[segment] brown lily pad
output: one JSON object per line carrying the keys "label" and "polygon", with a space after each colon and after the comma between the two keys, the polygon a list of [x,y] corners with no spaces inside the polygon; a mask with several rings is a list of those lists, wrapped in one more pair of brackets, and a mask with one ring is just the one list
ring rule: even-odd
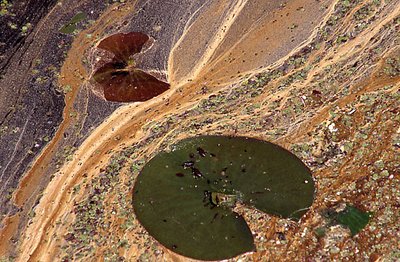
{"label": "brown lily pad", "polygon": [[107,63],[97,71],[94,77],[95,81],[99,83],[103,87],[105,99],[109,101],[123,102],[138,101],[146,101],[160,94],[169,89],[169,84],[158,80],[157,78],[138,69],[118,69],[116,63]]}
{"label": "brown lily pad", "polygon": [[137,32],[131,32],[129,33],[118,33],[110,36],[104,39],[99,43],[97,47],[110,52],[114,54],[117,61],[127,61],[131,55],[141,52],[142,48],[149,39],[149,36],[143,33]]}
{"label": "brown lily pad", "polygon": [[94,73],[93,78],[103,89],[105,99],[109,101],[120,102],[142,102],[159,95],[169,89],[169,84],[156,78],[156,77],[135,66],[135,62],[132,58],[133,55],[141,52],[144,46],[150,38],[146,34],[138,32],[133,32],[129,33],[119,33],[111,36],[103,40],[99,43],[98,48],[108,51],[114,54],[112,61],[107,63],[102,66]]}

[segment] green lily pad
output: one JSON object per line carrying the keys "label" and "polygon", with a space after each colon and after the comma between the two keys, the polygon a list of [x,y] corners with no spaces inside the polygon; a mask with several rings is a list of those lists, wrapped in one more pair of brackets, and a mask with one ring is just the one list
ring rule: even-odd
{"label": "green lily pad", "polygon": [[77,28],[75,24],[68,24],[66,25],[65,25],[59,30],[61,33],[68,34],[72,34],[76,29]]}
{"label": "green lily pad", "polygon": [[78,13],[74,15],[74,16],[70,21],[69,23],[71,24],[75,24],[80,22],[84,20],[86,18],[86,14],[82,12],[78,12]]}
{"label": "green lily pad", "polygon": [[237,203],[253,207],[263,212],[282,217],[297,220],[303,215],[312,203],[314,195],[314,183],[309,170],[297,157],[277,145],[253,138],[218,136],[202,136],[183,140],[172,146],[171,151],[159,153],[146,164],[136,182],[133,194],[133,206],[138,219],[147,231],[164,246],[181,255],[202,260],[213,260],[228,259],[243,253],[255,250],[252,234],[243,217],[232,210]]}
{"label": "green lily pad", "polygon": [[70,21],[62,27],[60,28],[59,32],[66,34],[72,34],[76,29],[77,28],[76,25],[77,24],[82,21],[86,18],[86,14],[82,12],[78,12],[74,17],[72,17]]}
{"label": "green lily pad", "polygon": [[340,224],[349,228],[353,236],[359,233],[368,223],[372,215],[373,214],[369,212],[365,212],[355,207],[351,206],[347,206],[344,210],[340,212],[336,215],[336,219]]}

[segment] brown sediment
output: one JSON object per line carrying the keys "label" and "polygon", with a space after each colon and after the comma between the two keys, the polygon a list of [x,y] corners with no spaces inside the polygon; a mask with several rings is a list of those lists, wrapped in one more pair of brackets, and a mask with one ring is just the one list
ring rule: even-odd
{"label": "brown sediment", "polygon": [[9,251],[9,246],[13,235],[18,231],[19,220],[20,218],[19,214],[17,214],[12,216],[8,216],[2,221],[4,226],[3,227],[0,232],[0,237],[3,241],[0,245],[0,254],[8,254],[10,250]]}
{"label": "brown sediment", "polygon": [[[236,81],[241,77],[247,74],[254,74],[263,70],[273,62],[278,62],[285,54],[296,51],[302,34],[314,34],[310,28],[316,27],[324,18],[325,11],[329,13],[332,6],[329,1],[324,1],[317,4],[313,1],[275,1],[271,2],[260,0],[255,1],[236,1],[234,6],[224,4],[224,1],[217,1],[208,7],[194,23],[184,32],[171,52],[169,60],[170,83],[174,85],[195,79],[201,79],[204,83],[217,86]],[[201,52],[191,47],[198,45],[202,43]],[[315,14],[308,17],[304,14]],[[220,16],[225,17],[221,21]],[[296,30],[290,29],[295,26]]]}

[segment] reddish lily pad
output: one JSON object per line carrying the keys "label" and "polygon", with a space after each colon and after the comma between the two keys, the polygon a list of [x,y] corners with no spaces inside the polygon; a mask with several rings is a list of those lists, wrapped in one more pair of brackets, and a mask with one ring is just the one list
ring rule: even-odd
{"label": "reddish lily pad", "polygon": [[98,48],[108,51],[114,54],[113,60],[103,65],[94,73],[93,78],[103,89],[105,99],[109,101],[122,102],[140,102],[148,100],[159,95],[169,89],[169,84],[156,78],[156,77],[134,66],[134,61],[130,58],[135,54],[141,52],[145,44],[149,41],[149,37],[145,34],[138,32],[132,32],[130,33],[119,33],[111,36],[103,40],[99,43]]}
{"label": "reddish lily pad", "polygon": [[129,70],[125,69],[118,69],[115,63],[107,63],[96,72],[94,79],[103,86],[105,98],[109,101],[125,102],[130,101],[146,101],[168,90],[169,84],[158,80],[157,78],[138,69],[133,69]]}
{"label": "reddish lily pad", "polygon": [[99,43],[97,47],[110,52],[114,54],[117,61],[123,62],[128,60],[131,55],[141,52],[142,48],[149,39],[149,36],[143,33],[137,32],[132,32],[128,33],[118,33],[110,36],[106,38]]}

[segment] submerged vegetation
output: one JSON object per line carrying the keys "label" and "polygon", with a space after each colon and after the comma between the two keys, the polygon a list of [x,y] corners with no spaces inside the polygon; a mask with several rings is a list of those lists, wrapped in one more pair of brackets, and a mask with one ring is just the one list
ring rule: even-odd
{"label": "submerged vegetation", "polygon": [[356,235],[360,232],[366,227],[373,215],[372,212],[366,212],[359,209],[352,205],[344,203],[342,203],[334,207],[323,211],[322,214],[325,219],[324,226],[321,226],[314,229],[315,234],[320,238],[325,236],[329,230],[339,225],[342,227],[347,228],[352,236]]}
{"label": "submerged vegetation", "polygon": [[349,228],[351,232],[352,235],[355,235],[359,233],[368,223],[372,215],[371,213],[361,211],[355,207],[351,206],[346,206],[346,208],[342,211],[336,214],[335,218],[338,222],[339,223]]}

